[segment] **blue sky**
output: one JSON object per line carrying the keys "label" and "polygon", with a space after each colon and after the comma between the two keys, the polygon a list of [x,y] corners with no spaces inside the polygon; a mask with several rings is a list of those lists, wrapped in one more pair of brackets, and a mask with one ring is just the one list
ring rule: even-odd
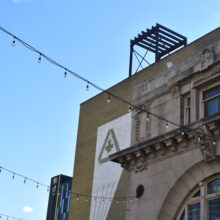
{"label": "blue sky", "polygon": [[[0,0],[0,25],[59,62],[104,88],[107,88],[124,79],[128,76],[129,40],[145,29],[149,28],[157,22],[174,30],[188,37],[188,43],[218,27],[220,23],[220,1],[216,0],[187,0],[183,1],[165,0],[152,1],[140,0],[133,1],[129,0],[84,0],[80,1],[70,0]],[[63,77],[63,70],[56,67],[44,60],[39,65],[37,61],[38,56],[25,48],[17,42],[15,47],[11,46],[12,38],[0,32],[0,143],[0,165],[49,185],[51,177],[61,173],[72,176],[80,104],[99,92],[94,89],[86,90],[86,84],[70,75],[66,78]],[[13,181],[11,176],[3,171],[0,175],[0,213],[16,216],[30,220],[42,220],[46,218],[48,195],[45,188],[40,187],[37,191],[36,185],[29,182],[23,185],[23,179],[16,177]],[[31,207],[30,212],[22,210],[26,206]]]}

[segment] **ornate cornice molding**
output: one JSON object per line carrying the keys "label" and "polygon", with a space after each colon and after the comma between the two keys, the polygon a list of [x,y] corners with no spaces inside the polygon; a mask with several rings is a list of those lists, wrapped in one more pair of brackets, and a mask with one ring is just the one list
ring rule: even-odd
{"label": "ornate cornice molding", "polygon": [[[216,141],[213,136],[220,136],[220,114],[214,119],[210,119],[205,123],[201,127],[201,124],[194,124],[194,128],[199,127],[197,132],[192,131],[188,131],[183,134],[176,130],[149,140],[145,142],[138,145],[134,146],[112,155],[110,155],[110,160],[121,164],[122,167],[129,171],[140,172],[147,168],[148,164],[162,160],[180,153],[195,147],[200,149],[202,153],[204,161],[209,161],[215,159],[216,155],[215,154]],[[203,134],[206,132],[207,136]]]}

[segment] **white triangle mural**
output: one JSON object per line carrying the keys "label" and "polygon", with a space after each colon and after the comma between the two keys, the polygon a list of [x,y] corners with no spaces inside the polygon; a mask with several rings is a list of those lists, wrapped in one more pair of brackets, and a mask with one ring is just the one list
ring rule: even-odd
{"label": "white triangle mural", "polygon": [[[109,161],[108,156],[119,151],[124,149],[130,147],[131,133],[131,112],[118,118],[99,127],[98,126],[97,134],[96,149],[93,181],[92,196],[105,197],[114,197],[122,172],[122,168],[119,164]],[[91,201],[90,214],[90,220],[106,220],[112,201],[107,199],[103,200],[99,199],[95,200],[94,199]]]}

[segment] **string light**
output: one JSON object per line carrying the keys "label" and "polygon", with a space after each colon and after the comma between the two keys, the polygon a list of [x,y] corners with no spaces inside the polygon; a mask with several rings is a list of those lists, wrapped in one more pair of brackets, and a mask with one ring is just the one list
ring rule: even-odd
{"label": "string light", "polygon": [[67,76],[67,71],[65,70],[64,74],[64,78],[68,77]]}
{"label": "string light", "polygon": [[[34,52],[39,54],[40,55],[38,61],[39,62],[41,62],[41,56],[43,57],[49,62],[61,68],[67,69],[71,74],[80,79],[87,82],[87,91],[89,88],[89,84],[96,88],[97,89],[105,93],[109,94],[115,98],[116,98],[122,102],[129,105],[129,113],[131,110],[131,106],[136,109],[140,111],[140,107],[132,104],[129,102],[118,96],[106,91],[100,87],[84,78],[78,74],[70,70],[69,70],[62,65],[58,63],[42,53],[37,50],[33,47],[22,40],[16,37],[14,37],[14,35],[4,29],[5,28],[0,27],[0,30],[17,39],[15,40],[21,43],[21,44]],[[174,125],[180,129],[182,129],[182,126],[174,122],[169,121],[165,118],[153,113],[146,109],[143,109],[143,112],[144,111],[151,114],[152,116],[157,118],[163,121],[167,121],[166,128],[168,128],[168,122]],[[195,131],[197,129],[193,129],[189,127],[186,128],[185,125],[184,128],[186,129],[186,133],[188,131],[194,131],[198,133],[199,134],[203,134],[207,137],[211,137],[211,136],[204,133]],[[131,198],[131,202],[133,201]],[[215,138],[218,139],[218,137]],[[35,182],[34,180],[33,182]]]}
{"label": "string light", "polygon": [[[74,76],[80,79],[81,80],[86,82],[102,92],[109,94],[123,103],[131,105],[132,107],[138,110],[143,110],[148,113],[157,118],[164,121],[169,122],[169,123],[174,125],[180,129],[182,128],[182,125],[180,125],[174,122],[170,121],[169,121],[165,118],[153,113],[146,109],[142,109],[138,106],[134,105],[122,98],[109,92],[108,90],[108,92],[97,85],[89,81],[85,78],[78,74],[68,69],[62,65],[55,61],[38,50],[36,49],[32,46],[19,38],[2,27],[0,25],[0,30],[9,35],[13,37],[24,46],[28,49],[40,55],[38,61],[39,62],[41,62],[41,56],[43,57],[49,62],[61,68],[65,69]],[[184,126],[184,129],[186,129],[186,131],[195,131],[196,129],[196,128],[194,129],[188,126],[189,127]],[[207,137],[213,138],[212,136],[207,134],[203,132],[196,132],[199,134],[203,133],[202,134]],[[215,137],[215,139],[220,139],[219,137]],[[87,89],[88,91],[89,87],[87,84]]]}
{"label": "string light", "polygon": [[0,219],[4,219],[2,218],[5,217],[5,219],[10,220],[26,220],[24,219],[12,216],[7,215],[0,213]]}
{"label": "string light", "polygon": [[216,145],[216,141],[213,141],[213,145]]}
{"label": "string light", "polygon": [[109,104],[110,102],[111,97],[109,95],[107,101]]}
{"label": "string light", "polygon": [[12,46],[14,47],[15,45],[15,36],[12,42]]}
{"label": "string light", "polygon": [[12,180],[14,180],[15,176],[13,173]]}
{"label": "string light", "polygon": [[41,63],[41,54],[40,54],[38,59],[38,63]]}
{"label": "string light", "polygon": [[128,111],[131,112],[131,106],[129,105]]}
{"label": "string light", "polygon": [[166,126],[166,130],[169,126],[168,122],[167,121],[165,128]]}
{"label": "string light", "polygon": [[182,130],[181,135],[184,136],[185,134],[184,130],[183,132]]}
{"label": "string light", "polygon": [[88,92],[89,88],[89,83],[87,83],[86,89]]}
{"label": "string light", "polygon": [[148,122],[149,120],[149,113],[148,113],[146,118],[147,120]]}
{"label": "string light", "polygon": [[[122,198],[106,197],[91,196],[89,195],[81,194],[70,191],[64,191],[67,193],[71,196],[72,195],[76,196],[76,200],[79,200],[80,198],[81,197],[85,199],[85,201],[88,200],[89,202],[89,198],[94,199],[94,201],[100,200],[99,201],[103,202],[107,200],[109,201],[118,200],[123,200],[126,198]],[[48,192],[50,191],[50,187],[47,185],[43,184],[38,181],[32,179],[24,176],[15,172],[9,170],[5,168],[0,166],[0,170],[3,170],[7,172],[12,174],[14,177],[14,179],[16,175],[17,176],[23,178],[23,182],[24,184],[28,181],[32,182],[36,184],[36,189],[40,188],[39,187],[39,186],[46,187]],[[128,198],[132,199],[131,197]],[[60,192],[57,193],[60,194]],[[135,198],[134,196],[133,198]]]}
{"label": "string light", "polygon": [[199,136],[197,140],[198,140],[199,143],[201,140],[201,138]]}

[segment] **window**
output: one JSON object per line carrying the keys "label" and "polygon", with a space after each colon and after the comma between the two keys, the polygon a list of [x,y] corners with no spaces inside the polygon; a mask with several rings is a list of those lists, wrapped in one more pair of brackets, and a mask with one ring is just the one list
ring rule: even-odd
{"label": "window", "polygon": [[188,95],[184,97],[184,124],[189,124],[191,121],[191,100],[190,95]]}
{"label": "window", "polygon": [[184,203],[184,205],[181,210],[179,214],[177,219],[180,220],[220,220],[220,177],[216,178],[216,176],[213,180],[213,178],[202,182],[199,187],[196,188],[190,195]]}
{"label": "window", "polygon": [[219,85],[203,92],[204,111],[204,116],[208,116],[214,114],[218,112],[220,112],[220,85]]}

